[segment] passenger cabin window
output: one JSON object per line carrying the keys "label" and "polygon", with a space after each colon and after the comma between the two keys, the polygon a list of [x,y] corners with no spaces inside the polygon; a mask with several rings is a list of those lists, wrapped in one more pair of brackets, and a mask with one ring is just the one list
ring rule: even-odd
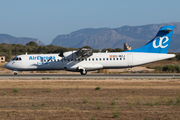
{"label": "passenger cabin window", "polygon": [[96,61],[98,61],[98,58],[96,58]]}
{"label": "passenger cabin window", "polygon": [[98,59],[101,61],[101,58]]}
{"label": "passenger cabin window", "polygon": [[94,61],[94,58],[91,60]]}
{"label": "passenger cabin window", "polygon": [[90,57],[89,60],[90,61],[91,61]]}
{"label": "passenger cabin window", "polygon": [[118,58],[117,59],[118,61]]}
{"label": "passenger cabin window", "polygon": [[108,61],[108,58],[107,59]]}
{"label": "passenger cabin window", "polygon": [[115,60],[115,58],[112,59]]}
{"label": "passenger cabin window", "polygon": [[105,58],[102,59],[105,60]]}

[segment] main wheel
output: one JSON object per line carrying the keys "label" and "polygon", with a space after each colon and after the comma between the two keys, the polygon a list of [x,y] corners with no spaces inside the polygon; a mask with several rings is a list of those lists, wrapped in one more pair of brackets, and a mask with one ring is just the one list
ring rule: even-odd
{"label": "main wheel", "polygon": [[14,75],[17,75],[17,72],[14,72]]}
{"label": "main wheel", "polygon": [[87,71],[85,70],[80,70],[81,75],[86,75],[87,73]]}

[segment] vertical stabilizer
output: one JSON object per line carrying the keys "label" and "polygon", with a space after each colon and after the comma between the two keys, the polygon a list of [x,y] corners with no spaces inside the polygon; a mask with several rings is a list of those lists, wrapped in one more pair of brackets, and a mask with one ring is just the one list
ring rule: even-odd
{"label": "vertical stabilizer", "polygon": [[142,47],[128,51],[124,51],[127,52],[136,52],[151,53],[167,53],[168,51],[168,50],[172,36],[174,30],[174,26],[163,26],[165,27],[161,27],[156,36],[156,37],[149,42],[145,45]]}

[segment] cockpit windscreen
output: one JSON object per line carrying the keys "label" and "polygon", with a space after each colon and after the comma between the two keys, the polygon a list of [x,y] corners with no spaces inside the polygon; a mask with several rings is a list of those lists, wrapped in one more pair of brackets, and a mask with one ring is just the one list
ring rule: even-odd
{"label": "cockpit windscreen", "polygon": [[14,61],[18,61],[22,60],[21,57],[17,57],[17,55],[14,59],[13,57],[13,61],[16,60]]}

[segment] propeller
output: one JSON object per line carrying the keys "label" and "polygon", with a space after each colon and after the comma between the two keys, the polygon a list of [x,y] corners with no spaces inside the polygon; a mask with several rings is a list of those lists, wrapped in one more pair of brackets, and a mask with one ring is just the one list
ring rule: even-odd
{"label": "propeller", "polygon": [[58,56],[60,57],[64,57],[63,50],[62,51]]}

